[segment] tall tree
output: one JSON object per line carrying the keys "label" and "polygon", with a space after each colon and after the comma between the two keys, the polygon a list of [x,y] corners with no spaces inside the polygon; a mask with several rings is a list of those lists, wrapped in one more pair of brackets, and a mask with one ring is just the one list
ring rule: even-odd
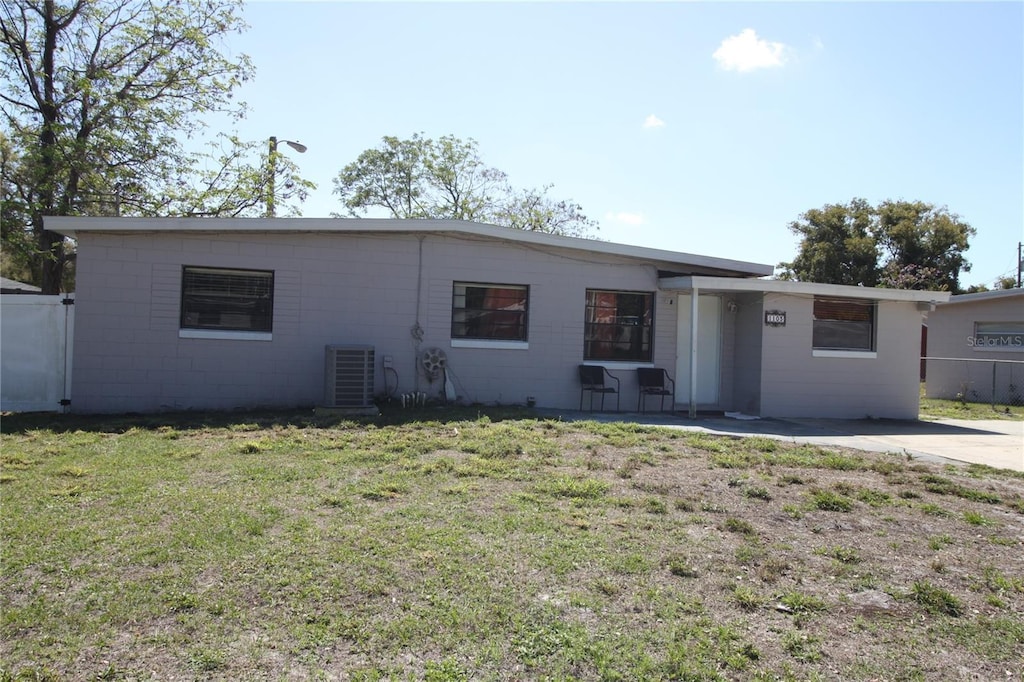
{"label": "tall tree", "polygon": [[883,201],[877,209],[876,239],[888,258],[884,266],[883,287],[959,291],[959,276],[961,272],[969,272],[971,268],[963,253],[969,248],[969,238],[976,234],[976,230],[958,216],[947,209],[918,201]]}
{"label": "tall tree", "polygon": [[579,205],[572,201],[551,199],[547,194],[550,185],[541,189],[517,190],[510,185],[504,172],[486,165],[479,156],[476,142],[449,135],[434,140],[415,133],[409,140],[385,135],[379,147],[362,152],[355,161],[345,166],[334,180],[334,190],[351,216],[361,216],[373,209],[382,209],[395,218],[423,218],[469,220],[496,224],[527,230],[575,236],[588,236],[590,229],[598,229],[597,222],[587,219]]}
{"label": "tall tree", "polygon": [[2,244],[2,257],[0,257],[0,276],[23,282],[40,281],[39,260],[35,257],[36,249],[30,233],[23,228],[31,222],[27,204],[17,199],[15,188],[17,184],[13,176],[21,167],[20,161],[8,138],[0,131],[0,244]]}
{"label": "tall tree", "polygon": [[253,69],[246,55],[225,55],[218,48],[225,36],[242,31],[241,0],[70,0],[6,0],[0,14],[0,102],[4,134],[17,152],[4,167],[3,205],[24,207],[24,222],[19,226],[34,240],[34,259],[43,292],[57,293],[68,254],[63,236],[45,229],[44,215],[244,215],[261,213],[269,186],[269,167],[277,168],[284,199],[301,198],[311,185],[299,177],[286,157],[276,165],[264,162],[264,142],[244,142],[229,135],[206,135],[206,117],[222,116],[230,125],[245,113],[245,104],[232,99],[233,90],[252,76]]}
{"label": "tall tree", "polygon": [[959,291],[959,273],[971,270],[964,255],[975,229],[944,207],[938,208],[928,203],[886,200],[874,208],[862,199],[854,199],[847,204],[835,204],[809,210],[789,226],[791,231],[801,236],[798,253],[792,262],[780,263],[781,278],[815,282],[908,289],[923,289]]}
{"label": "tall tree", "polygon": [[798,254],[792,262],[779,264],[784,268],[784,278],[801,281],[822,282],[850,285],[875,286],[878,278],[878,251],[872,232],[873,210],[866,200],[855,198],[847,204],[829,204],[819,209],[810,209],[789,225],[790,230],[801,237]]}
{"label": "tall tree", "polygon": [[491,213],[490,222],[518,229],[577,237],[590,237],[590,231],[599,229],[598,223],[590,219],[583,213],[580,205],[570,200],[557,200],[546,196],[551,184],[539,189],[533,189],[509,192],[504,201]]}

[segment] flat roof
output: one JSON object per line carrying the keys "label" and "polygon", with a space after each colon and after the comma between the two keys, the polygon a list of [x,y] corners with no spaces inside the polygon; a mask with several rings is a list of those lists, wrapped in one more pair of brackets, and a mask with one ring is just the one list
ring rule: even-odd
{"label": "flat roof", "polygon": [[946,303],[947,305],[976,302],[985,302],[1007,298],[1011,298],[1020,296],[1024,296],[1024,289],[1016,288],[1012,289],[1002,289],[968,294],[952,295]]}
{"label": "flat roof", "polygon": [[6,292],[29,293],[37,293],[41,292],[41,288],[37,286],[21,282],[4,277],[0,277],[0,291]]}
{"label": "flat roof", "polygon": [[695,289],[713,291],[754,292],[829,296],[883,300],[940,303],[948,300],[950,296],[949,292],[923,290],[906,290],[779,280],[745,279],[702,276],[665,277],[658,281],[661,290],[690,290]]}
{"label": "flat roof", "polygon": [[716,271],[735,277],[761,277],[773,274],[774,268],[770,265],[623,244],[598,240],[527,231],[487,224],[456,220],[341,218],[132,218],[52,216],[43,218],[46,228],[72,238],[88,233],[159,233],[192,232],[288,234],[297,233],[423,233],[448,234],[481,237],[539,246],[544,246],[611,255]]}

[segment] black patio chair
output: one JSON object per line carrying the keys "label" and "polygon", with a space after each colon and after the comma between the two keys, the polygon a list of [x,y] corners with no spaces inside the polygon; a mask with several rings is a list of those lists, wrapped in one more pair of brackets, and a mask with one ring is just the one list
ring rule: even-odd
{"label": "black patio chair", "polygon": [[[593,399],[595,393],[601,395],[601,408],[603,412],[605,395],[610,394],[616,394],[616,411],[620,410],[620,380],[610,373],[605,367],[597,365],[578,365],[579,377],[581,385],[580,404],[580,410],[583,410],[583,396],[586,391],[590,391],[590,410],[593,411]],[[615,383],[614,387],[606,383],[606,377]]]}
{"label": "black patio chair", "polygon": [[668,375],[667,371],[661,368],[637,368],[639,389],[638,394],[638,410],[642,412],[646,411],[646,397],[654,395],[660,396],[660,410],[664,412],[664,400],[665,396],[671,396],[670,408],[674,403],[675,387],[674,382]]}

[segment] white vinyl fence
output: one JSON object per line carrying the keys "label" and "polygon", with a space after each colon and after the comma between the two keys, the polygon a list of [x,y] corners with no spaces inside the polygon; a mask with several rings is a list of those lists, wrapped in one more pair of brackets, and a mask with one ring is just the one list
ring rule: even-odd
{"label": "white vinyl fence", "polygon": [[48,411],[53,412],[67,412],[70,396],[71,364],[74,310],[73,295],[12,294],[0,296],[0,410],[16,412]]}

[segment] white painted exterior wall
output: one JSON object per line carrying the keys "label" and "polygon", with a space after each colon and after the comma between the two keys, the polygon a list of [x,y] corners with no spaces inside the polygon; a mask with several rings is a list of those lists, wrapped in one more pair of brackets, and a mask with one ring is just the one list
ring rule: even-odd
{"label": "white painted exterior wall", "polygon": [[1015,290],[986,292],[952,297],[948,303],[938,306],[928,317],[928,358],[961,358],[966,361],[940,360],[928,361],[926,371],[926,395],[933,398],[956,399],[961,395],[968,401],[988,402],[993,399],[993,385],[995,389],[995,401],[1004,404],[1022,404],[1024,400],[1024,364],[1016,364],[1024,359],[1024,346],[995,350],[971,345],[970,339],[975,335],[975,322],[1024,322],[1024,290]]}
{"label": "white painted exterior wall", "polygon": [[[675,366],[675,306],[657,290],[657,264],[604,254],[580,255],[571,251],[438,234],[216,233],[79,234],[77,285],[79,304],[73,410],[87,412],[149,411],[208,408],[312,405],[322,402],[325,344],[365,344],[374,346],[378,361],[390,354],[399,377],[397,389],[390,373],[387,378],[392,392],[421,390],[438,397],[442,388],[417,371],[417,351],[437,346],[446,352],[459,397],[468,402],[514,404],[533,396],[540,407],[578,407],[579,393],[575,367],[582,362],[585,292],[589,288],[655,292],[654,365]],[[274,270],[276,276],[272,341],[178,338],[182,265]],[[450,333],[453,281],[529,285],[528,349],[452,347]],[[636,403],[635,363],[605,363],[622,381],[622,407]],[[376,393],[384,394],[385,372],[377,371]],[[418,321],[424,332],[418,345],[410,331]],[[422,278],[418,275],[422,240]]]}
{"label": "white painted exterior wall", "polygon": [[[325,345],[370,345],[376,351],[375,394],[423,391],[439,399],[444,388],[419,370],[420,352],[435,347],[445,351],[459,400],[469,403],[523,404],[532,396],[540,407],[576,409],[581,401],[576,366],[583,362],[586,289],[650,292],[654,294],[653,365],[675,372],[679,358],[689,347],[680,343],[678,316],[688,314],[688,295],[694,286],[721,304],[717,403],[699,407],[773,417],[917,418],[920,305],[934,294],[752,279],[772,268],[722,259],[440,221],[224,220],[55,219],[57,229],[78,239],[77,313],[72,410],[82,412],[108,412],[312,406],[323,402]],[[270,270],[274,272],[273,330],[269,339],[221,338],[196,338],[179,330],[182,266]],[[500,344],[451,342],[453,282],[529,286],[528,341],[523,348]],[[816,357],[811,347],[812,296],[816,293],[878,298],[877,351],[870,356]],[[621,380],[623,410],[636,409],[636,363],[602,363]],[[787,326],[776,328],[764,325],[764,310],[786,310]],[[385,356],[391,356],[397,377],[380,367]],[[677,394],[676,408],[687,408],[686,391]]]}
{"label": "white painted exterior wall", "polygon": [[894,301],[879,301],[876,317],[876,353],[850,353],[840,357],[816,357],[812,345],[813,297],[766,293],[763,304],[765,310],[784,310],[787,314],[786,327],[764,327],[761,354],[761,382],[760,415],[772,417],[814,416],[828,418],[876,418],[917,419],[919,406],[919,358],[921,313],[914,302]]}

